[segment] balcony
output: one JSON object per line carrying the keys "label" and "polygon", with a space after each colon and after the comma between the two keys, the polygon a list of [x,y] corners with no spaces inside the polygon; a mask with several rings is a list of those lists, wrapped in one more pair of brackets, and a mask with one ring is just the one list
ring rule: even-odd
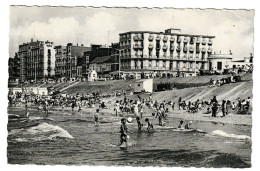
{"label": "balcony", "polygon": [[175,47],[176,46],[170,46],[170,50],[173,51],[174,51]]}
{"label": "balcony", "polygon": [[192,48],[191,46],[189,49],[190,52],[193,52],[194,50],[193,46]]}
{"label": "balcony", "polygon": [[154,37],[153,35],[150,35],[148,39],[149,41],[153,41]]}
{"label": "balcony", "polygon": [[171,36],[170,38],[170,42],[174,42],[175,41],[175,37]]}
{"label": "balcony", "polygon": [[186,36],[183,41],[185,43],[189,42],[188,41],[188,38]]}
{"label": "balcony", "polygon": [[183,50],[185,52],[187,52],[188,48],[186,47],[184,47]]}
{"label": "balcony", "polygon": [[213,40],[211,39],[209,39],[208,44],[208,45],[212,45],[213,44]]}
{"label": "balcony", "polygon": [[136,40],[142,40],[144,39],[140,36],[134,36],[133,39]]}
{"label": "balcony", "polygon": [[189,57],[191,59],[193,59],[193,54],[190,54]]}
{"label": "balcony", "polygon": [[166,42],[168,41],[168,37],[166,36],[164,36],[163,41]]}
{"label": "balcony", "polygon": [[200,53],[201,49],[202,48],[196,48],[196,53]]}
{"label": "balcony", "polygon": [[183,40],[179,37],[177,41],[179,43]]}
{"label": "balcony", "polygon": [[206,45],[206,39],[203,39],[202,42],[203,45]]}
{"label": "balcony", "polygon": [[135,49],[142,49],[144,47],[140,44],[136,44],[132,47]]}
{"label": "balcony", "polygon": [[181,51],[182,47],[181,46],[177,46],[176,50],[179,51]]}
{"label": "balcony", "polygon": [[160,35],[159,37],[158,35],[156,38],[157,41],[160,41],[161,39]]}
{"label": "balcony", "polygon": [[153,44],[149,44],[148,48],[151,49],[153,49]]}
{"label": "balcony", "polygon": [[196,54],[196,58],[199,58],[200,55],[198,54]]}
{"label": "balcony", "polygon": [[168,46],[167,45],[163,45],[163,49],[162,47],[163,50],[167,50]]}
{"label": "balcony", "polygon": [[213,49],[210,47],[208,48],[208,52],[212,52]]}
{"label": "balcony", "polygon": [[185,54],[184,53],[183,58],[187,58],[187,55]]}
{"label": "balcony", "polygon": [[196,43],[201,43],[201,38],[197,38],[196,41]]}
{"label": "balcony", "polygon": [[201,52],[202,50],[202,52],[206,52],[206,48],[202,48]]}

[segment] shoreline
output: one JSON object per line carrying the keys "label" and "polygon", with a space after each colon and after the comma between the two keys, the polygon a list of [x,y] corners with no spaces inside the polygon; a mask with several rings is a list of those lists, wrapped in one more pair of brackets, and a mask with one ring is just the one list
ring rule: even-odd
{"label": "shoreline", "polygon": [[[186,120],[196,121],[209,122],[223,124],[243,125],[244,126],[252,126],[252,115],[242,115],[238,114],[230,113],[224,117],[222,117],[222,113],[220,112],[217,113],[217,117],[215,118],[211,117],[211,114],[205,114],[201,113],[204,111],[199,111],[198,113],[194,113],[194,114],[179,110],[180,109],[176,109],[173,111],[170,110],[168,114],[168,118],[174,118]],[[51,116],[52,115],[57,115],[55,114],[67,116],[67,113],[71,113],[71,109],[70,107],[66,107],[65,109],[65,113],[63,115],[61,112],[61,108],[57,108],[49,110]],[[92,113],[95,113],[96,108],[86,108],[82,110],[83,114],[84,115],[78,115],[76,109],[74,114],[80,116],[78,117],[83,117],[88,116]],[[12,110],[16,111],[15,113],[19,115],[21,115],[22,111],[25,110],[23,107],[8,107],[7,113],[9,114],[13,114]],[[100,112],[102,113],[101,116],[103,115],[107,117],[112,116],[110,117],[114,117],[113,114],[114,113],[112,108],[108,108],[110,109],[102,109]],[[145,117],[150,117],[153,109],[149,109],[145,111],[144,116]],[[37,112],[35,113],[39,112],[33,107],[34,108],[28,108],[28,110],[34,113]],[[17,113],[18,109],[22,109],[21,112]],[[123,116],[119,116],[120,118],[127,114],[125,113],[124,112]],[[129,114],[127,115],[132,115],[133,118],[135,114]],[[59,114],[57,113],[60,112]]]}

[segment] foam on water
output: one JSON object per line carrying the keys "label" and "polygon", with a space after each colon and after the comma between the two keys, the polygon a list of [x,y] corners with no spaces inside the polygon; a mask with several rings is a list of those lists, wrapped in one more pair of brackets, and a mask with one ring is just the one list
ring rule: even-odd
{"label": "foam on water", "polygon": [[32,127],[28,129],[19,129],[13,130],[9,132],[9,135],[17,136],[20,138],[15,138],[14,140],[18,142],[38,141],[51,140],[52,140],[55,138],[66,138],[73,139],[74,137],[67,132],[67,131],[60,127],[45,123],[42,123],[37,126]]}
{"label": "foam on water", "polygon": [[217,135],[230,138],[241,139],[250,139],[252,138],[246,135],[243,135],[229,134],[223,131],[219,130],[216,130],[212,132],[213,135]]}

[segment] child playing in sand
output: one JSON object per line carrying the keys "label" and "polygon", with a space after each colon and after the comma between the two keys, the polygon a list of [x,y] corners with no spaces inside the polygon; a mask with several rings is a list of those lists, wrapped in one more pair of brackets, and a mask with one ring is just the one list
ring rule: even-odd
{"label": "child playing in sand", "polygon": [[153,126],[147,117],[145,120],[145,123],[146,121],[148,125],[147,128],[148,132],[153,129]]}

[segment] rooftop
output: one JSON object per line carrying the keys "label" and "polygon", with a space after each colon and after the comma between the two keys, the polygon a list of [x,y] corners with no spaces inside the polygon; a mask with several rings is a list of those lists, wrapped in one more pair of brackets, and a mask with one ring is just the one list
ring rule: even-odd
{"label": "rooftop", "polygon": [[[131,31],[127,32],[118,34],[121,35],[125,34],[138,33],[145,33],[156,34],[169,35],[173,35],[188,36],[195,37],[210,38],[215,38],[215,36],[205,35],[200,35],[190,34],[174,33],[157,32],[150,31]],[[176,29],[174,30],[178,30],[180,29]]]}

